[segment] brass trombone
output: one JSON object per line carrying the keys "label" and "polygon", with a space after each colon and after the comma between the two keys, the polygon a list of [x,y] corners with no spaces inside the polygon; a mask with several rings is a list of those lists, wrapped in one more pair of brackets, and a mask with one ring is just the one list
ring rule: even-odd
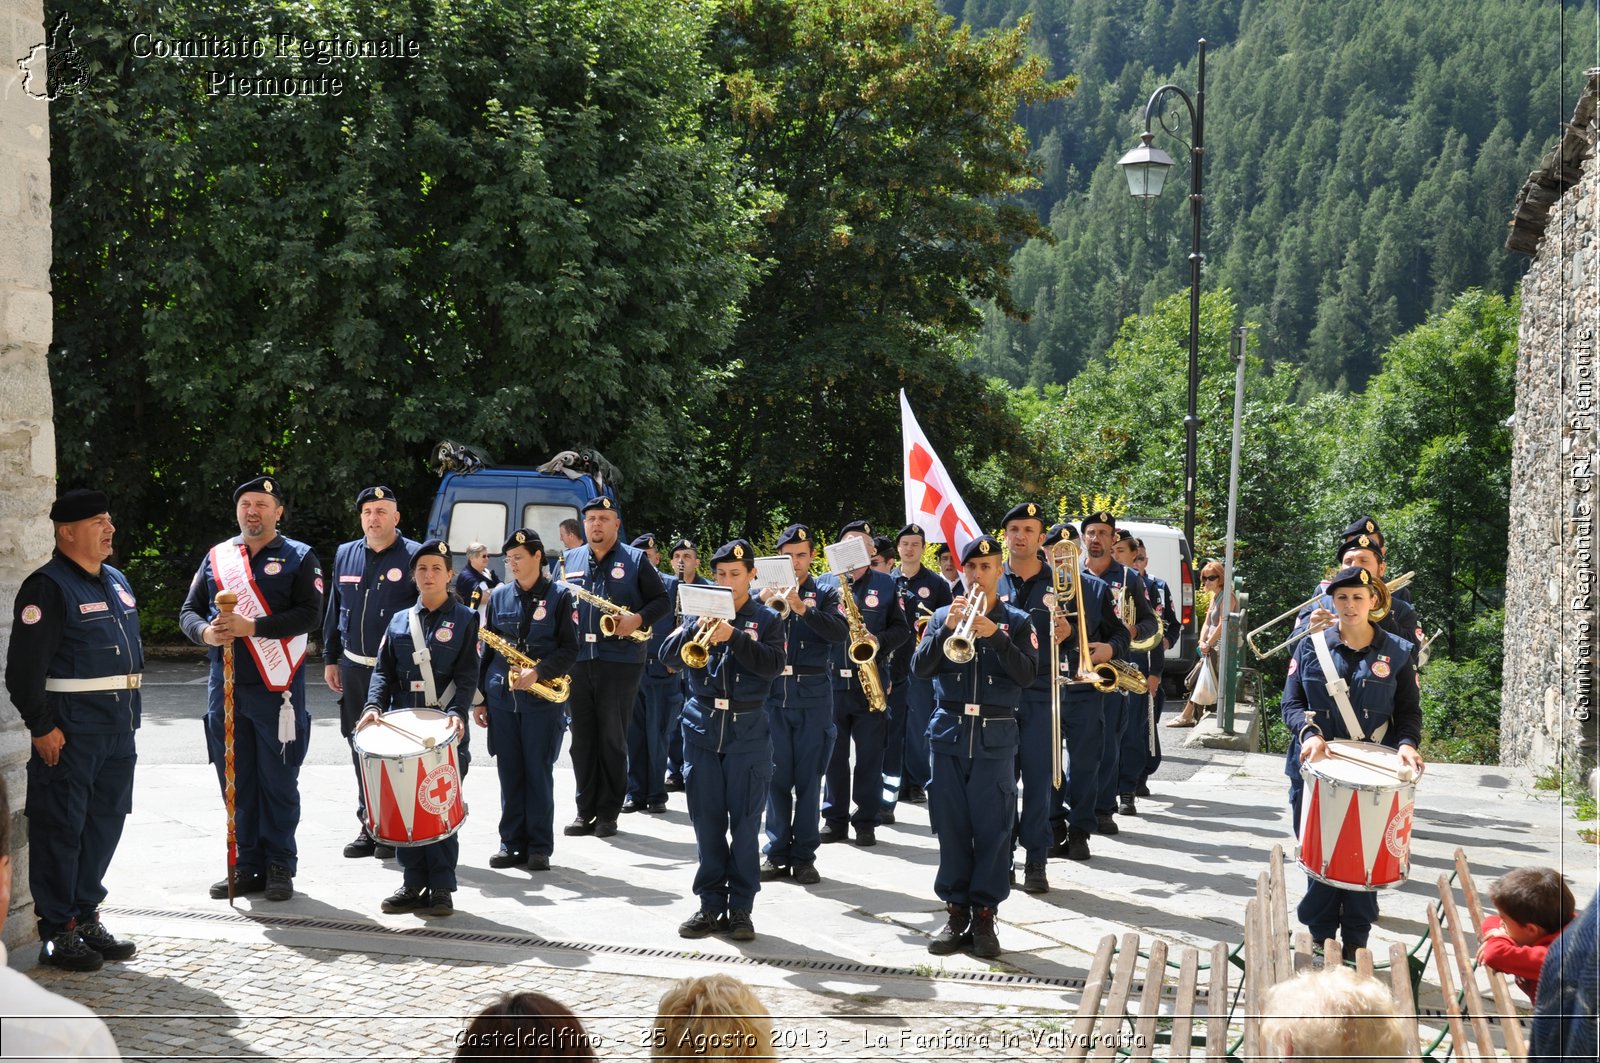
{"label": "brass trombone", "polygon": [[715,617],[703,617],[698,622],[695,634],[683,644],[680,650],[680,658],[684,665],[691,668],[704,668],[708,662],[712,635],[722,621]]}
{"label": "brass trombone", "polygon": [[963,617],[944,643],[943,651],[947,659],[957,664],[966,664],[971,662],[977,653],[973,632],[976,619],[987,611],[987,596],[980,587],[967,601]]}
{"label": "brass trombone", "polygon": [[[1127,662],[1114,659],[1099,665],[1092,665],[1082,588],[1080,548],[1072,540],[1064,539],[1052,546],[1049,556],[1058,586],[1062,585],[1061,571],[1066,570],[1068,583],[1067,598],[1075,604],[1079,655],[1079,672],[1071,678],[1056,677],[1057,685],[1092,684],[1098,693],[1107,693],[1120,689],[1130,693],[1146,693],[1146,676]],[[1059,652],[1052,641],[1052,656],[1059,671]],[[1059,708],[1059,691],[1054,691],[1054,704]],[[1062,594],[1058,589],[1057,598],[1059,603]]]}
{"label": "brass trombone", "polygon": [[[1333,625],[1336,621],[1308,626],[1305,630],[1266,650],[1259,649],[1255,642],[1256,637],[1287,618],[1296,617],[1305,609],[1318,605],[1327,593],[1319,590],[1317,594],[1246,634],[1246,643],[1258,659],[1264,659],[1290,647],[1306,636],[1318,633]],[[1411,584],[1416,575],[1414,571],[1410,571],[1392,580],[1384,581],[1375,580],[1371,585],[1378,599],[1377,606],[1368,614],[1373,623],[1382,620],[1391,609],[1393,593]]]}

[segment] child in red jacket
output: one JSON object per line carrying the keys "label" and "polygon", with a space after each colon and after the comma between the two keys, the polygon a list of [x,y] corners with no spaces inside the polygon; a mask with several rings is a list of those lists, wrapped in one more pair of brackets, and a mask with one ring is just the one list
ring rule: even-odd
{"label": "child in red jacket", "polygon": [[1485,917],[1477,962],[1490,968],[1513,976],[1531,1001],[1536,995],[1539,974],[1549,947],[1575,915],[1575,898],[1557,869],[1542,867],[1525,867],[1508,872],[1491,885],[1490,896],[1498,914]]}

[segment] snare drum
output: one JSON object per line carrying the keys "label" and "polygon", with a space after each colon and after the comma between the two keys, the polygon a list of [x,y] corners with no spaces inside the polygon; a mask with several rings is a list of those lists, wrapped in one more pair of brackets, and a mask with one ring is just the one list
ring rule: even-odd
{"label": "snare drum", "polygon": [[1396,750],[1372,742],[1329,741],[1330,750],[1347,752],[1381,766],[1384,770],[1333,755],[1301,766],[1304,787],[1298,863],[1314,879],[1344,889],[1372,891],[1401,884],[1408,875],[1415,783],[1400,783],[1395,773],[1402,765]]}
{"label": "snare drum", "polygon": [[[425,708],[397,710],[384,714],[383,720],[397,727],[375,722],[356,732],[351,740],[361,760],[361,776],[369,834],[380,843],[398,847],[422,846],[449,838],[460,828],[466,816],[457,753],[459,738],[452,734],[448,713]],[[429,749],[408,735],[435,741]]]}

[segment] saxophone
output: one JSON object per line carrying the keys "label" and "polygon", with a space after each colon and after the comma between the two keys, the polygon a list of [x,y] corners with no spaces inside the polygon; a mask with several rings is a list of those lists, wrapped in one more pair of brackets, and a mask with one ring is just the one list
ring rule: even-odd
{"label": "saxophone", "polygon": [[[1137,625],[1137,610],[1132,587],[1127,584],[1125,575],[1123,588],[1119,597],[1118,608],[1119,616],[1123,623],[1131,629]],[[1142,640],[1132,638],[1128,648],[1130,652],[1145,652],[1151,650],[1164,639],[1164,623],[1158,613],[1156,631],[1150,636]],[[1132,571],[1125,567],[1125,572]]]}
{"label": "saxophone", "polygon": [[[540,662],[520,651],[505,638],[485,628],[479,628],[479,638],[484,644],[502,655],[510,665],[508,679],[514,685],[524,672],[533,670]],[[566,702],[570,696],[570,679],[563,676],[544,681],[536,681],[529,692],[551,702],[560,703]]]}
{"label": "saxophone", "polygon": [[848,575],[840,574],[838,581],[841,597],[846,607],[849,630],[848,656],[854,665],[870,710],[874,712],[885,712],[887,707],[886,697],[875,661],[879,642],[868,630],[851,590]]}

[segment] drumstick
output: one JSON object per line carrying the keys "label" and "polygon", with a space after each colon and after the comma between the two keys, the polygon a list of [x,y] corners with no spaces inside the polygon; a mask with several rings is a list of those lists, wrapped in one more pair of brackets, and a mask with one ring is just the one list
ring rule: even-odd
{"label": "drumstick", "polygon": [[1327,750],[1328,755],[1360,764],[1376,771],[1386,774],[1394,775],[1399,783],[1411,783],[1415,781],[1415,771],[1408,765],[1401,764],[1398,768],[1393,768],[1379,761],[1372,760],[1362,756],[1337,749],[1332,743],[1327,743]]}
{"label": "drumstick", "polygon": [[425,749],[432,749],[437,744],[437,740],[430,736],[425,738],[417,735],[379,716],[377,722],[386,726],[411,739]]}

